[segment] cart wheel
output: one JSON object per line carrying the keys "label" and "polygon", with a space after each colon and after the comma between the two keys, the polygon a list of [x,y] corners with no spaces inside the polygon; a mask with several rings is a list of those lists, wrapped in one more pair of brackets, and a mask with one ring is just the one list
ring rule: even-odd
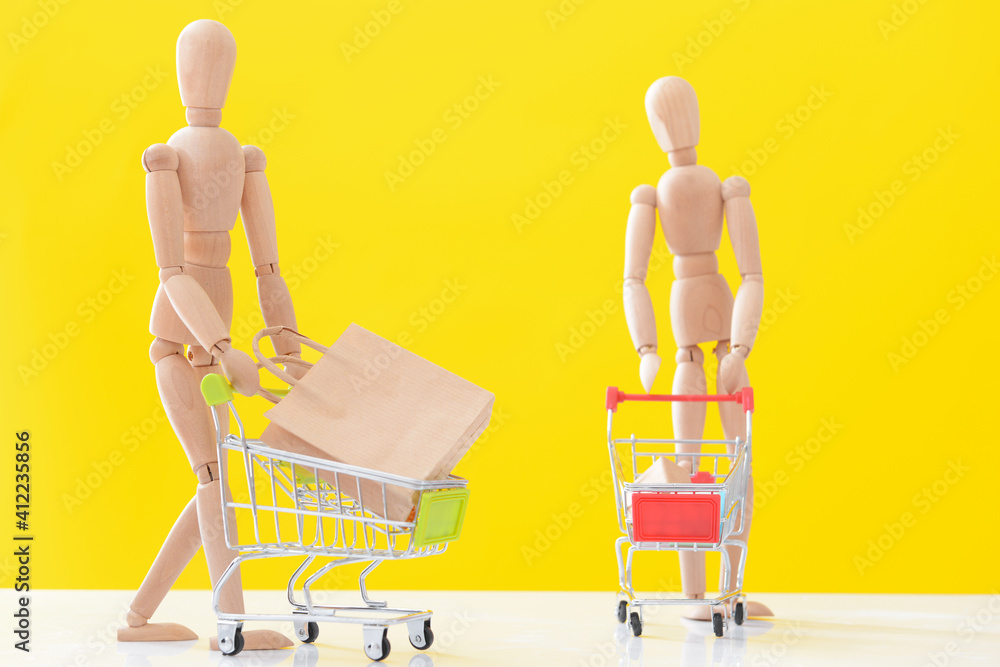
{"label": "cart wheel", "polygon": [[[412,646],[418,650],[426,650],[433,644],[434,638],[430,619],[427,619],[423,622],[422,631],[415,634],[410,634],[409,639]],[[388,655],[388,648],[386,652]]]}
{"label": "cart wheel", "polygon": [[633,611],[630,615],[630,625],[633,635],[637,637],[641,636],[642,632],[643,626],[641,619],[638,612]]}
{"label": "cart wheel", "polygon": [[380,639],[376,639],[371,641],[366,638],[364,650],[366,656],[375,661],[380,661],[385,659],[389,655],[391,648],[387,635],[387,628],[381,628]]}
{"label": "cart wheel", "polygon": [[317,622],[308,622],[304,628],[305,632],[298,635],[303,643],[312,643],[318,638],[319,632],[319,627]]}
{"label": "cart wheel", "polygon": [[745,611],[743,602],[737,602],[735,606],[734,615],[734,620],[737,625],[742,625],[745,619]]}
{"label": "cart wheel", "polygon": [[628,618],[627,601],[621,600],[618,604],[616,609],[616,613],[617,619],[619,623],[625,623]]}
{"label": "cart wheel", "polygon": [[240,653],[244,649],[245,641],[241,629],[237,628],[233,640],[233,645],[231,649],[223,648],[220,641],[220,651],[225,655],[230,656],[234,656]]}
{"label": "cart wheel", "polygon": [[713,630],[716,637],[723,637],[723,619],[722,614],[718,612],[714,612],[712,615]]}

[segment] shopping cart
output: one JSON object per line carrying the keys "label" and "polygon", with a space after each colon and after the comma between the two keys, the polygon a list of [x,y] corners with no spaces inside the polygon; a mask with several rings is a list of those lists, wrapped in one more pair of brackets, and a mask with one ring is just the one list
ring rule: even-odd
{"label": "shopping cart", "polygon": [[[440,480],[419,480],[270,448],[260,440],[249,438],[233,403],[232,388],[222,375],[208,374],[200,386],[215,420],[222,484],[223,522],[228,546],[239,553],[213,587],[213,609],[218,619],[218,642],[223,654],[234,655],[243,650],[242,628],[244,621],[292,621],[297,638],[306,643],[317,640],[320,622],[362,624],[364,651],[371,660],[381,660],[389,655],[388,625],[406,624],[410,643],[420,651],[431,647],[434,637],[431,627],[432,610],[395,608],[369,598],[364,580],[382,561],[411,559],[441,554],[460,534],[469,495],[466,480],[453,476]],[[243,562],[260,559],[297,556],[305,558],[288,579],[287,598],[292,611],[282,614],[232,614],[220,610],[220,590]],[[310,588],[337,566],[369,562],[359,576],[360,605],[350,606],[317,604]],[[371,507],[386,508],[387,488],[406,489],[415,499],[415,509],[407,520],[390,520],[375,513]],[[245,495],[230,493],[227,453],[238,452],[246,478]],[[237,515],[249,515],[254,539],[234,544],[230,525]],[[227,406],[238,427],[238,434],[228,434],[228,422],[221,424],[215,406]],[[316,559],[330,559],[309,576],[304,575]],[[274,395],[286,392],[272,389],[261,393]],[[299,580],[304,578],[298,598]]]}
{"label": "shopping cart", "polygon": [[[628,622],[634,635],[641,635],[643,626],[642,609],[646,606],[694,604],[711,606],[714,634],[721,637],[728,624],[732,602],[732,616],[738,626],[744,622],[745,606],[742,585],[747,553],[746,541],[737,538],[743,531],[744,512],[751,466],[753,391],[748,387],[733,395],[664,395],[626,394],[610,386],[606,393],[607,438],[614,481],[619,528],[623,534],[615,543],[619,577],[619,590],[616,614],[619,622]],[[746,438],[697,440],[685,439],[615,438],[612,433],[613,418],[619,404],[627,401],[672,402],[735,402],[742,405],[746,418]],[[632,581],[632,561],[636,551],[718,551],[721,556],[719,596],[703,599],[637,597]],[[659,457],[678,460],[693,459],[691,483],[648,484],[634,482]],[[662,451],[660,445],[732,446],[734,453],[688,452]],[[732,564],[725,547],[739,547],[740,555],[736,568],[735,586],[729,587]],[[619,446],[629,445],[631,466],[623,468]],[[711,461],[711,471],[698,471],[701,459]],[[623,562],[623,545],[629,547]]]}

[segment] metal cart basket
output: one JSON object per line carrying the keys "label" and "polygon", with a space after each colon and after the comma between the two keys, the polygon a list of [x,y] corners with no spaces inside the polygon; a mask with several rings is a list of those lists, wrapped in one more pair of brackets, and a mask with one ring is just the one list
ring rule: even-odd
{"label": "metal cart basket", "polygon": [[[610,386],[606,393],[607,439],[613,475],[619,528],[623,534],[615,543],[620,589],[615,612],[620,623],[628,621],[634,636],[642,635],[642,608],[653,605],[707,605],[712,607],[713,630],[716,636],[722,636],[731,614],[738,626],[744,622],[745,602],[742,589],[747,552],[746,541],[737,538],[743,533],[744,511],[751,468],[753,393],[749,387],[733,395],[664,395],[626,394]],[[742,405],[746,418],[746,438],[698,440],[689,439],[623,438],[612,437],[613,419],[619,404],[627,401],[670,402],[735,402]],[[633,555],[638,551],[715,551],[721,554],[719,597],[702,599],[638,597],[633,587],[632,578]],[[661,456],[674,460],[693,459],[691,483],[636,483],[636,479]],[[675,446],[679,444],[727,446],[721,453],[679,452]],[[740,551],[738,562],[733,564],[725,547],[737,547]],[[625,468],[622,463],[627,444],[631,464]],[[710,470],[698,471],[702,458],[710,463]],[[729,587],[730,573],[736,567],[735,586]],[[627,544],[627,554],[623,561],[623,547]]]}
{"label": "metal cart basket", "polygon": [[[240,552],[213,587],[213,608],[218,620],[218,643],[224,655],[235,655],[243,649],[242,627],[245,620],[291,621],[299,640],[312,643],[319,635],[319,622],[362,624],[365,654],[372,660],[383,660],[391,651],[386,629],[391,625],[406,624],[410,643],[421,651],[432,645],[431,610],[394,608],[369,598],[364,579],[383,561],[418,558],[442,553],[460,533],[469,495],[466,480],[453,476],[440,480],[423,481],[271,448],[258,439],[249,439],[233,403],[232,388],[223,376],[210,373],[202,381],[202,394],[213,409],[222,482],[223,523],[229,547]],[[288,579],[287,592],[290,613],[233,615],[220,610],[220,591],[242,562],[288,556],[305,558]],[[317,604],[310,588],[337,566],[369,562],[358,577],[362,605],[350,606]],[[387,488],[405,489],[415,500],[415,509],[407,520],[389,520],[372,511],[372,507],[386,508]],[[230,492],[227,452],[238,452],[247,480],[243,495]],[[233,522],[237,514],[250,516],[252,539],[237,540]],[[215,406],[226,406],[238,425],[238,434],[228,434],[228,424],[221,424]],[[309,576],[304,575],[317,558],[330,560]]]}

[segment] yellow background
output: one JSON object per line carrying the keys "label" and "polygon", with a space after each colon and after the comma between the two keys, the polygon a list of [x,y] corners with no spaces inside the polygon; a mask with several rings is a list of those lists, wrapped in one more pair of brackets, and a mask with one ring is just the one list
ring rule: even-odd
{"label": "yellow background", "polygon": [[[0,16],[0,182],[5,370],[2,428],[32,431],[34,585],[45,588],[136,588],[196,480],[162,415],[147,354],[149,306],[158,280],[145,213],[141,152],[185,123],[174,74],[174,43],[182,27],[196,18],[220,19],[234,32],[240,53],[222,125],[244,143],[255,141],[267,152],[284,273],[300,277],[292,289],[301,331],[328,343],[352,320],[390,339],[409,333],[411,350],[496,393],[493,431],[456,470],[471,480],[474,497],[462,538],[444,557],[385,567],[371,579],[375,587],[483,589],[614,589],[613,540],[617,535],[604,438],[603,392],[607,384],[638,390],[637,365],[620,306],[623,240],[631,188],[656,181],[668,165],[648,129],[642,100],[647,86],[661,75],[684,75],[697,89],[703,116],[699,160],[724,178],[739,170],[751,181],[766,280],[765,324],[748,365],[758,404],[755,471],[759,497],[747,583],[749,590],[988,593],[1000,584],[983,559],[996,552],[996,345],[998,281],[989,269],[1000,235],[987,203],[994,198],[998,59],[996,3],[896,2],[541,2],[481,3],[400,1],[401,10],[349,59],[343,49],[388,3],[159,2],[6,2]],[[248,331],[258,324],[251,262],[237,222],[233,256],[237,344],[248,350]],[[664,365],[655,389],[667,393],[674,366],[667,307],[671,268],[663,262],[648,281],[658,310]],[[447,138],[393,191],[384,176],[438,127]],[[676,584],[676,565],[667,555],[638,561],[641,586]],[[571,180],[526,227],[513,221],[565,169]],[[247,587],[281,586],[288,562],[257,565],[244,574]],[[458,124],[447,111],[475,93],[481,77],[500,83]],[[645,435],[669,435],[668,411],[629,412]],[[205,561],[198,555],[177,586],[207,587]],[[898,179],[894,200],[857,236],[858,207],[877,212]],[[91,149],[68,174],[53,167],[88,141]],[[731,284],[739,277],[725,240],[719,261]],[[11,506],[13,473],[5,462],[1,496]],[[36,376],[21,377],[36,353],[49,354]],[[604,145],[598,140],[608,122],[625,126]],[[451,304],[440,300],[449,280],[461,286]],[[263,401],[244,399],[239,407],[259,416]],[[11,582],[11,558],[0,556],[0,574]],[[934,162],[914,171],[913,158],[926,152]]]}

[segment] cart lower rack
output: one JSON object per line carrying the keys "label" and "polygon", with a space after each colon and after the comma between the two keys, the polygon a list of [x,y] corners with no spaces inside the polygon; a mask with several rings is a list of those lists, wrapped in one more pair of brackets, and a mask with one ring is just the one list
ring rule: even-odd
{"label": "cart lower rack", "polygon": [[[320,622],[362,624],[365,654],[372,660],[383,660],[389,653],[388,626],[405,623],[411,645],[422,651],[432,645],[431,610],[395,608],[369,598],[364,580],[383,561],[417,558],[441,554],[460,533],[469,495],[466,480],[453,476],[440,480],[418,480],[270,448],[260,440],[247,438],[244,426],[233,404],[232,389],[224,377],[211,373],[202,381],[202,391],[209,406],[226,406],[236,421],[239,434],[229,434],[213,408],[222,481],[223,526],[229,547],[240,552],[213,587],[213,609],[218,619],[218,643],[224,655],[235,655],[243,649],[242,628],[244,621],[291,621],[301,642],[316,641]],[[290,609],[284,614],[233,614],[220,610],[220,590],[245,561],[282,557],[304,558],[288,579],[287,596]],[[358,580],[361,604],[353,606],[317,604],[311,590],[315,583],[339,566],[368,562]],[[415,508],[407,520],[392,520],[379,515],[373,508],[387,508],[387,488],[405,489],[414,500]],[[240,494],[231,493],[229,481],[235,481],[226,464],[228,451],[239,453],[246,483]],[[237,540],[234,521],[237,514],[250,515],[253,539]],[[317,559],[330,560],[306,577],[306,573]]]}
{"label": "cart lower rack", "polygon": [[[619,527],[623,535],[616,540],[619,587],[616,615],[619,622],[628,622],[634,635],[641,635],[643,626],[642,607],[657,605],[706,605],[712,607],[713,630],[716,636],[722,636],[731,615],[738,625],[744,622],[745,602],[742,589],[747,552],[746,542],[741,538],[751,465],[753,394],[749,387],[734,395],[662,395],[626,394],[610,386],[606,393],[607,439],[613,475]],[[613,419],[619,404],[627,401],[674,402],[736,402],[743,407],[746,419],[746,438],[704,440],[684,439],[616,438],[612,434]],[[638,597],[634,589],[632,579],[633,555],[641,551],[670,551],[719,552],[721,559],[719,597],[702,599]],[[637,483],[636,478],[660,457],[679,460],[693,460],[691,483]],[[680,452],[677,445],[726,445],[726,453]],[[629,445],[631,465],[624,469],[618,447]],[[731,563],[727,547],[739,549],[738,562]],[[698,471],[702,458],[711,464],[711,471]],[[670,451],[663,451],[662,445],[671,445]],[[623,559],[623,547],[628,548]],[[734,567],[736,576],[730,576]]]}

